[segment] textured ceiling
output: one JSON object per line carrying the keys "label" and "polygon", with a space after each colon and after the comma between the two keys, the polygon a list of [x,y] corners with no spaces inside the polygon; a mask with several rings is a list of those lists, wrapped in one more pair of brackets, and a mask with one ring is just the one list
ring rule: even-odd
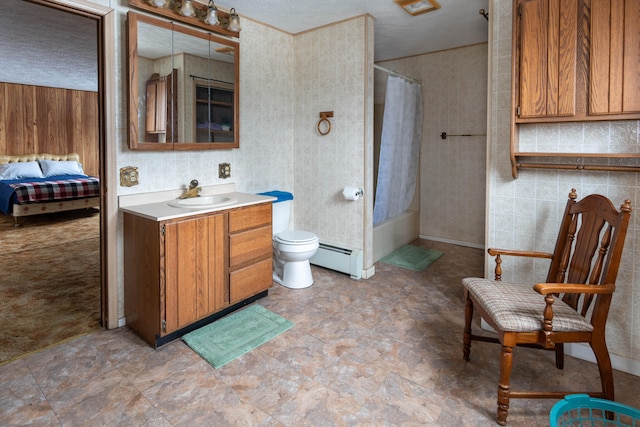
{"label": "textured ceiling", "polygon": [[[480,9],[488,10],[488,0],[439,0],[440,9],[417,16],[411,16],[391,0],[218,0],[215,5],[227,10],[234,7],[241,17],[249,18],[289,33],[294,34],[364,14],[372,15],[375,20],[375,62],[405,57],[479,43],[487,41],[488,29],[487,21],[478,13]],[[97,91],[97,22],[91,19],[20,0],[0,0],[0,81],[31,84]],[[50,61],[52,55],[57,61]]]}
{"label": "textured ceiling", "polygon": [[[369,14],[375,18],[375,62],[399,58],[474,44],[487,41],[488,31],[487,21],[479,13],[480,9],[488,10],[488,0],[437,0],[442,8],[413,17],[391,0],[216,0],[214,4],[227,10],[234,7],[240,16],[245,16],[293,34],[363,14]],[[199,1],[206,4],[205,0]]]}

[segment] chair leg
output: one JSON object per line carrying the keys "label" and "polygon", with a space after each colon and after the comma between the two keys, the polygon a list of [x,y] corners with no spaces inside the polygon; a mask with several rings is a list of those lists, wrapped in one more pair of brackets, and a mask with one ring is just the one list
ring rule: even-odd
{"label": "chair leg", "polygon": [[555,358],[556,368],[559,369],[563,369],[564,365],[564,347],[563,343],[557,343],[555,346]]}
{"label": "chair leg", "polygon": [[598,339],[591,342],[590,345],[595,355],[597,361],[601,382],[602,389],[605,399],[613,401],[614,399],[614,385],[612,368],[609,354],[604,337],[602,339]]}
{"label": "chair leg", "polygon": [[463,356],[464,360],[469,361],[470,359],[471,335],[471,327],[473,316],[473,303],[470,298],[467,291],[465,290],[466,297],[465,310],[465,323],[463,337]]}
{"label": "chair leg", "polygon": [[497,423],[503,426],[507,425],[507,419],[509,407],[510,393],[510,378],[512,366],[513,347],[503,345],[500,360],[500,375],[498,391],[497,410]]}

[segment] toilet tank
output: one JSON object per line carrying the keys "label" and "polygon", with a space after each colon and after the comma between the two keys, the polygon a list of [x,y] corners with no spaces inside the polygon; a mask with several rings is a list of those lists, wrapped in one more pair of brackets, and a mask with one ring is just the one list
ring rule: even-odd
{"label": "toilet tank", "polygon": [[273,201],[272,212],[272,221],[273,235],[286,231],[288,229],[290,217],[291,207],[293,196],[291,193],[282,191],[275,190],[258,194],[277,198]]}

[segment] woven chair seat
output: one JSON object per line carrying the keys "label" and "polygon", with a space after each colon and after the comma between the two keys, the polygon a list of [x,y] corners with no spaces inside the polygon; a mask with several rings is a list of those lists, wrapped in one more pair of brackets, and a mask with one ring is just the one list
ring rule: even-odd
{"label": "woven chair seat", "polygon": [[[544,296],[534,291],[531,286],[515,284],[480,278],[465,278],[462,282],[475,299],[495,322],[500,330],[514,332],[534,332],[542,329],[543,315],[545,304]],[[593,331],[593,326],[586,319],[560,299],[556,298],[553,306],[553,331],[564,332]]]}

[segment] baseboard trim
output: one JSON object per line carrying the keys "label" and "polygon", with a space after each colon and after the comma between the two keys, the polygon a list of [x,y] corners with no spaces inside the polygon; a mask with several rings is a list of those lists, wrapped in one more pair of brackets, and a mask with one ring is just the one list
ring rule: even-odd
{"label": "baseboard trim", "polygon": [[[614,369],[640,377],[640,361],[617,355],[610,353],[611,362]],[[577,343],[569,343],[565,345],[565,354],[584,360],[589,361],[595,364],[596,360],[592,350],[587,344]]]}
{"label": "baseboard trim", "polygon": [[426,235],[420,234],[419,238],[423,239],[458,245],[458,246],[462,246],[474,248],[479,249],[485,249],[484,245],[461,241],[449,239]]}
{"label": "baseboard trim", "polygon": [[362,278],[365,279],[371,278],[371,277],[375,275],[375,266],[371,266],[371,267],[363,269],[362,272]]}

